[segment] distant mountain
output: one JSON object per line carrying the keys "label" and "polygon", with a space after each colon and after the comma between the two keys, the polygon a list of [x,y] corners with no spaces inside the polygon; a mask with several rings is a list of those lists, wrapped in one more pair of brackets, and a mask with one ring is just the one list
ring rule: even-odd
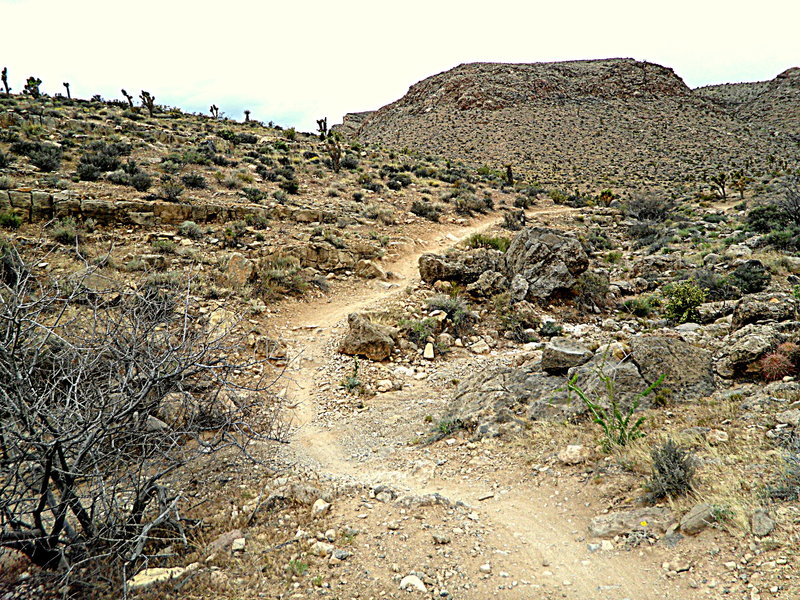
{"label": "distant mountain", "polygon": [[[572,186],[639,184],[644,185],[699,181],[707,173],[741,166],[754,170],[767,167],[766,156],[798,160],[798,148],[791,140],[793,118],[796,131],[798,106],[796,69],[791,69],[771,82],[691,90],[671,69],[651,63],[622,58],[614,59],[524,64],[480,63],[464,64],[414,84],[404,97],[373,112],[346,115],[341,130],[366,142],[460,159],[472,164],[496,166],[511,164],[545,184]],[[781,132],[767,135],[760,124]]]}

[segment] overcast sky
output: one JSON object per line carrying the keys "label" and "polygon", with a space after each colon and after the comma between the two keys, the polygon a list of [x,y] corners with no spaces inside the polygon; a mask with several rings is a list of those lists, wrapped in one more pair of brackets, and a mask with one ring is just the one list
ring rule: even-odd
{"label": "overcast sky", "polygon": [[63,92],[62,82],[69,81],[74,96],[87,98],[99,93],[106,99],[121,98],[121,87],[136,95],[144,88],[156,96],[156,102],[202,113],[214,102],[229,117],[241,119],[244,108],[251,109],[253,118],[314,131],[316,118],[327,116],[330,124],[340,122],[343,113],[377,108],[401,97],[416,81],[462,63],[475,61],[530,62],[630,56],[671,67],[692,87],[713,83],[770,79],[787,68],[800,65],[800,0],[762,0],[741,5],[735,1],[673,0],[666,2],[614,0],[573,1],[495,0],[485,2],[421,0],[393,2],[350,0],[221,1],[217,2],[159,0],[0,0],[0,67],[8,66],[11,91],[20,92],[28,75],[39,76],[45,93]]}

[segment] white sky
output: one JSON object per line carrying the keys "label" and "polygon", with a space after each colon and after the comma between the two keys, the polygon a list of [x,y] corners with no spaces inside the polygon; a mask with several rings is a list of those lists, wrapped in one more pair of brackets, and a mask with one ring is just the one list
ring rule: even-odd
{"label": "white sky", "polygon": [[468,61],[531,62],[628,56],[669,66],[692,87],[713,83],[770,79],[787,68],[800,65],[800,0],[761,0],[757,2],[678,0],[658,3],[646,0],[447,1],[314,0],[189,2],[165,0],[0,0],[0,67],[7,66],[12,91],[20,92],[28,75],[41,77],[45,93],[64,92],[61,82],[68,81],[75,97],[121,98],[121,87],[136,96],[143,88],[156,96],[156,102],[200,113],[215,102],[226,115],[239,120],[247,107],[255,118],[312,132],[316,118],[327,116],[329,124],[339,123],[344,113],[378,108],[402,96],[418,80]]}

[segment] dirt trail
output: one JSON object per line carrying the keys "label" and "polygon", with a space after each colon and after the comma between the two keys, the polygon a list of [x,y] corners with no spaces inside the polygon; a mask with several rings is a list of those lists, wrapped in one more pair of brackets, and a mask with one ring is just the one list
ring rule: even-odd
{"label": "dirt trail", "polygon": [[[303,353],[295,366],[287,392],[287,400],[293,408],[296,429],[291,444],[293,454],[327,474],[367,484],[382,483],[403,488],[416,495],[438,493],[453,502],[462,501],[476,510],[495,547],[505,549],[519,573],[538,573],[537,581],[552,584],[557,590],[554,596],[537,593],[539,598],[564,598],[578,600],[641,600],[691,597],[691,591],[661,577],[659,571],[662,550],[637,559],[635,552],[589,553],[584,535],[586,523],[582,508],[558,501],[558,490],[515,482],[487,503],[478,500],[487,490],[486,485],[452,478],[444,480],[431,473],[422,475],[409,464],[407,468],[391,469],[384,460],[358,461],[345,449],[345,439],[369,434],[355,419],[347,425],[329,429],[318,423],[315,390],[319,385],[318,368],[332,358],[325,353],[336,333],[333,328],[353,312],[379,306],[418,279],[417,262],[421,253],[442,250],[471,235],[497,224],[497,216],[487,216],[466,227],[454,226],[433,230],[423,242],[384,266],[398,276],[399,286],[386,289],[367,282],[359,283],[346,292],[299,307],[286,319],[286,335],[304,338]],[[528,211],[528,217],[545,221],[573,210],[565,207],[546,207]],[[531,591],[521,588],[504,592],[509,598],[530,598]],[[388,420],[390,410],[404,411],[402,402],[381,405]],[[369,437],[368,445],[389,443],[381,438]],[[428,388],[427,393],[441,395],[441,391]],[[385,454],[394,454],[395,448],[387,448]]]}

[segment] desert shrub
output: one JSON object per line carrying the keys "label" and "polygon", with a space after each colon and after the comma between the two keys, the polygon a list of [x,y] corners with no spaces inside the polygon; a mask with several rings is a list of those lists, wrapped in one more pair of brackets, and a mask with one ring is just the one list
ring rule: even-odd
{"label": "desert shrub", "polygon": [[130,184],[130,177],[123,169],[119,169],[111,172],[106,175],[106,180],[116,185],[122,185],[126,186]]}
{"label": "desert shrub", "polygon": [[539,329],[539,332],[541,336],[549,338],[563,335],[563,327],[559,325],[554,321],[543,321]]}
{"label": "desert shrub", "polygon": [[757,293],[764,290],[772,279],[768,269],[759,260],[750,260],[736,267],[730,276],[730,281],[745,294]]}
{"label": "desert shrub", "polygon": [[172,179],[168,179],[167,181],[163,182],[159,191],[159,196],[163,199],[170,202],[177,202],[184,191],[184,187]]}
{"label": "desert shrub", "polygon": [[49,144],[44,144],[29,154],[29,158],[31,163],[42,171],[49,172],[57,170],[60,166],[62,155],[62,151],[59,147]]}
{"label": "desert shrub", "polygon": [[784,459],[784,463],[782,471],[777,480],[767,487],[766,492],[769,498],[776,500],[791,501],[800,499],[800,454],[797,453],[800,448],[794,450],[794,452],[790,452]]}
{"label": "desert shrub", "polygon": [[682,449],[671,439],[667,439],[664,443],[652,449],[651,455],[653,463],[651,476],[646,485],[649,498],[654,501],[669,497],[684,495],[692,491],[695,484],[696,460],[692,453]]}
{"label": "desert shrub", "polygon": [[697,287],[705,291],[706,301],[717,301],[735,299],[741,296],[741,293],[730,277],[716,272],[709,269],[700,269],[693,271],[690,277]]}
{"label": "desert shrub", "polygon": [[533,331],[539,327],[540,323],[539,319],[530,313],[519,311],[511,301],[510,294],[506,292],[498,295],[492,298],[492,307],[497,318],[501,331],[509,335],[515,341],[523,343],[537,341],[537,337]]}
{"label": "desert shrub", "polygon": [[767,204],[754,207],[746,214],[746,224],[750,230],[760,233],[768,233],[776,229],[781,229],[790,223],[788,215],[778,206],[774,204]]}
{"label": "desert shrub", "polygon": [[441,293],[430,298],[427,302],[427,308],[432,311],[437,310],[443,311],[452,325],[454,331],[458,336],[470,330],[474,320],[467,302],[463,299],[457,296],[448,296]]}
{"label": "desert shrub", "polygon": [[287,295],[294,296],[301,296],[308,288],[308,281],[304,278],[297,260],[292,258],[275,258],[266,263],[258,273],[254,290],[256,294],[266,301],[276,301]]}
{"label": "desert shrub", "polygon": [[0,176],[0,190],[5,190],[12,189],[17,186],[12,178],[8,176]]}
{"label": "desert shrub", "polygon": [[523,210],[519,210],[517,211],[508,211],[504,213],[503,218],[502,227],[511,231],[518,231],[525,227],[526,219],[525,214]]}
{"label": "desert shrub", "polygon": [[666,285],[663,291],[666,300],[665,307],[665,315],[668,319],[680,323],[699,320],[699,315],[696,308],[706,300],[705,292],[695,284],[689,281]]}
{"label": "desert shrub", "polygon": [[260,189],[253,187],[244,187],[242,191],[248,200],[255,203],[258,203],[262,201],[267,197],[267,193]]}
{"label": "desert shrub", "polygon": [[650,296],[646,297],[638,297],[627,299],[622,303],[623,310],[635,316],[642,318],[649,316],[654,311],[653,300]]}
{"label": "desert shrub", "polygon": [[405,335],[407,339],[418,346],[424,345],[428,338],[433,335],[436,329],[437,323],[433,318],[426,318],[419,320],[410,320],[404,319],[399,322],[399,327]]}
{"label": "desert shrub", "polygon": [[152,241],[151,246],[153,250],[157,253],[169,254],[173,254],[176,249],[176,245],[174,241],[165,239],[157,239]]}
{"label": "desert shrub", "polygon": [[0,546],[21,552],[40,568],[60,572],[63,597],[124,597],[126,579],[162,554],[167,545],[185,546],[192,522],[180,517],[191,502],[172,485],[191,477],[191,466],[218,450],[243,450],[248,442],[281,436],[276,417],[278,402],[266,398],[269,383],[263,379],[233,380],[244,366],[228,362],[243,341],[228,339],[226,332],[198,326],[194,304],[174,303],[168,319],[160,320],[164,305],[157,286],[133,286],[105,280],[98,288],[91,288],[90,273],[53,280],[37,274],[22,263],[11,286],[0,281],[0,329],[5,340],[13,333],[13,352],[0,352],[0,412],[3,416],[3,481],[0,487]]}
{"label": "desert shrub", "polygon": [[511,242],[508,238],[497,236],[490,236],[480,233],[474,233],[465,242],[468,247],[473,248],[485,248],[494,249],[502,252],[506,252]]}
{"label": "desert shrub", "polygon": [[4,169],[9,167],[10,166],[12,161],[11,157],[7,154],[1,151],[0,152],[0,169]]}
{"label": "desert shrub", "polygon": [[84,181],[98,181],[103,174],[101,169],[89,162],[80,161],[76,168],[76,173],[79,180]]}
{"label": "desert shrub", "polygon": [[203,189],[207,187],[207,182],[204,176],[200,173],[192,172],[181,176],[181,181],[187,188],[192,189]]}
{"label": "desert shrub", "polygon": [[134,174],[130,175],[129,184],[136,190],[140,192],[145,192],[151,187],[152,183],[152,178],[146,173],[141,171]]}
{"label": "desert shrub", "polygon": [[410,212],[416,215],[437,223],[441,215],[441,208],[437,205],[425,200],[414,200],[410,208]]}
{"label": "desert shrub", "polygon": [[222,230],[221,235],[222,240],[225,247],[236,247],[241,241],[246,231],[246,222],[239,220],[238,221],[234,221],[229,224]]}
{"label": "desert shrub", "polygon": [[74,245],[79,239],[79,230],[76,221],[71,217],[65,217],[54,223],[50,230],[50,237],[55,241],[64,245]]}
{"label": "desert shrub", "polygon": [[358,168],[359,164],[358,158],[355,154],[351,153],[346,153],[341,160],[341,167],[350,170],[354,170]]}
{"label": "desert shrub", "polygon": [[758,362],[758,366],[761,376],[766,381],[777,381],[782,379],[795,373],[796,367],[790,358],[783,353],[776,351],[763,356]]}
{"label": "desert shrub", "polygon": [[593,228],[586,233],[584,246],[587,246],[589,251],[609,250],[613,248],[614,244],[603,230],[599,228]]}
{"label": "desert shrub", "polygon": [[472,192],[462,192],[453,199],[455,210],[458,214],[470,216],[476,213],[484,213],[493,208],[493,203],[490,196],[480,197]]}
{"label": "desert shrub", "polygon": [[284,179],[278,183],[281,190],[289,194],[299,194],[299,183],[296,179],[292,178],[290,179]]}
{"label": "desert shrub", "polygon": [[655,194],[638,194],[633,196],[623,204],[624,210],[626,215],[640,221],[660,222],[664,222],[671,216],[674,209],[674,201]]}
{"label": "desert shrub", "polygon": [[178,233],[183,236],[192,239],[197,240],[203,238],[203,232],[201,228],[198,224],[193,221],[184,221],[178,228]]}
{"label": "desert shrub", "polygon": [[610,289],[610,280],[607,274],[593,271],[585,271],[578,276],[574,289],[576,293],[578,302],[584,306],[592,308],[605,307]]}
{"label": "desert shrub", "polygon": [[21,217],[12,211],[0,211],[0,227],[8,229],[15,229],[19,228],[22,223]]}

